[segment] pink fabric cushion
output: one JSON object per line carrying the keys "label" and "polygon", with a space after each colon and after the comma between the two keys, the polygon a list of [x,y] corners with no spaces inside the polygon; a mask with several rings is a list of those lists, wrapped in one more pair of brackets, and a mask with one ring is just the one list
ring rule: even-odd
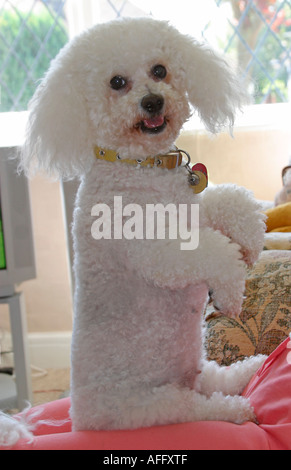
{"label": "pink fabric cushion", "polygon": [[[289,337],[271,354],[243,392],[245,396],[249,397],[255,409],[259,425],[249,422],[239,425],[226,422],[218,422],[208,421],[160,426],[135,430],[111,431],[92,431],[72,432],[69,416],[70,399],[59,400],[42,406],[42,413],[35,419],[50,420],[68,420],[59,426],[51,425],[40,425],[35,432],[35,438],[31,444],[21,440],[13,449],[18,450],[31,449],[38,450],[68,450],[72,449],[85,450],[171,450],[226,449],[230,450],[249,449],[259,450],[270,449],[278,450],[291,449],[291,344]],[[32,409],[33,413],[40,407]]]}

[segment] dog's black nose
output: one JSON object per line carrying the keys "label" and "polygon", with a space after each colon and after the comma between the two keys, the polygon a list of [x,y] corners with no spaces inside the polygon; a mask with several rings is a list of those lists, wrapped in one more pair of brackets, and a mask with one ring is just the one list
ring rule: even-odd
{"label": "dog's black nose", "polygon": [[150,114],[155,114],[161,111],[164,105],[164,99],[161,95],[157,95],[151,93],[145,96],[144,96],[141,102],[141,104],[142,108]]}

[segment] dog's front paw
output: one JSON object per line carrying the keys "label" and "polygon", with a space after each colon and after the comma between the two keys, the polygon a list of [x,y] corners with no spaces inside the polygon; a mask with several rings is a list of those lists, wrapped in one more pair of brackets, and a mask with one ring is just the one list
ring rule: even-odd
{"label": "dog's front paw", "polygon": [[205,211],[206,223],[230,238],[233,242],[238,244],[245,263],[249,265],[253,264],[257,259],[263,247],[265,228],[264,222],[265,218],[258,203],[253,197],[250,191],[232,184],[218,185],[212,188],[208,188],[203,194],[203,202]]}

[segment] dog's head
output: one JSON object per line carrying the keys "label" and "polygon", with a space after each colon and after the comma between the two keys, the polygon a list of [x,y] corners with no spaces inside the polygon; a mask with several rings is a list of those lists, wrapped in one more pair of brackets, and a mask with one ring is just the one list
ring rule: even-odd
{"label": "dog's head", "polygon": [[93,147],[97,145],[116,151],[126,158],[141,158],[170,151],[183,124],[190,117],[190,104],[195,108],[209,130],[215,133],[228,123],[233,125],[235,109],[241,105],[245,97],[244,92],[226,62],[209,49],[190,38],[181,34],[167,23],[147,18],[121,20],[95,26],[70,42],[59,54],[52,64],[30,103],[30,116],[27,131],[27,137],[22,152],[22,167],[27,169],[31,166],[32,156],[36,157],[37,166],[49,173],[56,173],[64,177],[78,176],[84,172],[89,171],[94,161]]}

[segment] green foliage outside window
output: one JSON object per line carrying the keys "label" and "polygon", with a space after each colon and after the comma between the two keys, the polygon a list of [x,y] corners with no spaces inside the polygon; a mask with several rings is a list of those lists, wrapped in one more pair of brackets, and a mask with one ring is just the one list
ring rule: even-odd
{"label": "green foliage outside window", "polygon": [[25,19],[25,14],[12,10],[3,11],[0,17],[0,55],[1,59],[0,74],[1,97],[0,108],[0,112],[15,110],[13,111],[25,110],[30,99],[35,91],[38,80],[42,77],[49,66],[50,62],[68,40],[65,23],[63,19],[59,17],[57,23],[48,10],[44,8],[35,13],[30,13]]}
{"label": "green foliage outside window", "polygon": [[[230,44],[226,53],[231,53],[237,57],[237,61],[242,71],[245,71],[246,81],[251,81],[254,85],[255,103],[263,103],[282,102],[290,100],[288,93],[288,83],[291,78],[291,1],[273,0],[222,0],[231,4],[233,15],[233,25],[239,32]],[[228,39],[234,33],[231,29]]]}
{"label": "green foliage outside window", "polygon": [[[224,37],[219,38],[219,43],[221,50],[234,59],[245,77],[245,85],[254,96],[256,103],[266,103],[290,101],[290,97],[291,67],[291,0],[215,0],[218,7],[228,4],[231,13]],[[27,105],[35,90],[38,82],[48,68],[51,61],[68,40],[64,15],[56,14],[62,3],[58,0],[39,0],[34,11],[23,12],[13,8],[1,10],[0,24],[0,112],[27,110]]]}

